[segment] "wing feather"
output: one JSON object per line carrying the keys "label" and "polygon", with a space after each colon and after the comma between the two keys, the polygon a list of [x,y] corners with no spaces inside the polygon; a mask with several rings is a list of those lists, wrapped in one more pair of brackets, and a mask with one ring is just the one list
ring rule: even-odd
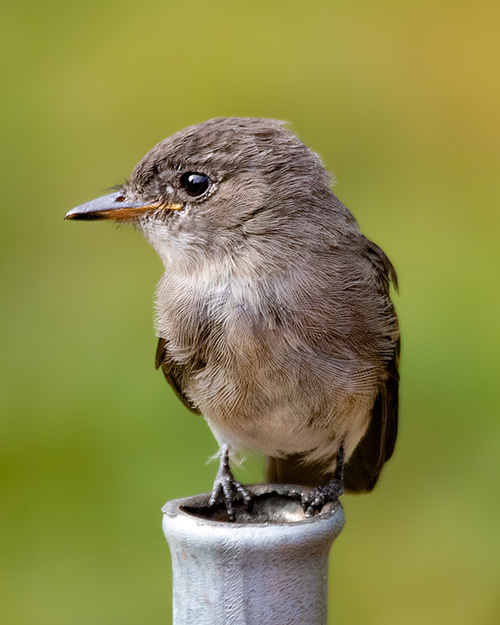
{"label": "wing feather", "polygon": [[200,414],[199,410],[189,399],[184,392],[182,386],[183,368],[176,363],[170,356],[168,352],[168,344],[167,340],[163,338],[159,338],[155,358],[155,365],[156,369],[161,367],[166,379],[174,391],[177,396],[189,410],[196,414]]}

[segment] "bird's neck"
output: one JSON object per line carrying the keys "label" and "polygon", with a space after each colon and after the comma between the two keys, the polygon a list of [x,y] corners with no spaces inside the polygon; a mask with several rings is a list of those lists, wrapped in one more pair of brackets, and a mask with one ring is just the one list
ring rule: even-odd
{"label": "bird's neck", "polygon": [[194,230],[182,229],[172,230],[157,227],[153,224],[142,228],[145,237],[161,259],[167,273],[173,272],[178,274],[204,276],[207,280],[236,277],[249,278],[265,269],[277,268],[278,259],[274,258],[274,250],[268,246],[262,246],[260,241],[252,241],[243,232],[236,229],[222,232],[216,229],[200,229]]}

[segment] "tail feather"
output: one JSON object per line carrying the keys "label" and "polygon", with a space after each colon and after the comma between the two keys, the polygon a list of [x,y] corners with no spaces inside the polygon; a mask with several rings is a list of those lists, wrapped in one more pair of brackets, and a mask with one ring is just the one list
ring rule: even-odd
{"label": "tail feather", "polygon": [[267,459],[266,472],[266,480],[271,483],[293,484],[297,485],[314,487],[320,485],[326,484],[333,479],[333,472],[325,470],[325,466],[319,463],[311,464],[305,464],[303,456],[299,455],[292,455],[281,458],[277,458],[271,457]]}

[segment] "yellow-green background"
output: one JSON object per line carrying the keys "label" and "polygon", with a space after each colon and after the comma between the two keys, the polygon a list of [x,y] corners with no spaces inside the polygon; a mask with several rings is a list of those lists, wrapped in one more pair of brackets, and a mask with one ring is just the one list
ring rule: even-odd
{"label": "yellow-green background", "polygon": [[[159,260],[136,231],[111,225],[62,222],[67,209],[98,196],[127,176],[138,159],[156,142],[188,124],[223,115],[267,116],[288,120],[303,140],[319,153],[338,179],[336,192],[355,214],[365,232],[386,250],[398,270],[402,289],[397,301],[403,335],[400,436],[395,454],[373,495],[344,499],[348,524],[332,553],[330,622],[368,625],[499,625],[500,613],[499,254],[499,4],[495,1],[431,1],[243,2],[77,1],[4,2],[1,11],[1,242],[0,621],[6,625],[169,624],[171,605],[170,557],[161,533],[161,506],[165,500],[209,490],[217,467],[204,462],[217,448],[204,422],[184,410],[153,366],[152,296],[162,270]],[[258,462],[238,474],[245,482],[260,479]]]}

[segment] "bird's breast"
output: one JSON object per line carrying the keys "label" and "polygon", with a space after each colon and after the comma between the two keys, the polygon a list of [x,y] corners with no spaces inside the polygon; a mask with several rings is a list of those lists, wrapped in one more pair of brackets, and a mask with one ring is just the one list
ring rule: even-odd
{"label": "bird's breast", "polygon": [[156,305],[156,323],[159,336],[168,340],[170,355],[180,364],[189,365],[190,357],[203,353],[207,359],[221,367],[231,361],[252,358],[265,347],[267,334],[272,333],[280,321],[279,306],[277,302],[271,304],[266,296],[264,287],[249,280],[239,280],[219,275],[169,273],[164,275],[158,286]]}

